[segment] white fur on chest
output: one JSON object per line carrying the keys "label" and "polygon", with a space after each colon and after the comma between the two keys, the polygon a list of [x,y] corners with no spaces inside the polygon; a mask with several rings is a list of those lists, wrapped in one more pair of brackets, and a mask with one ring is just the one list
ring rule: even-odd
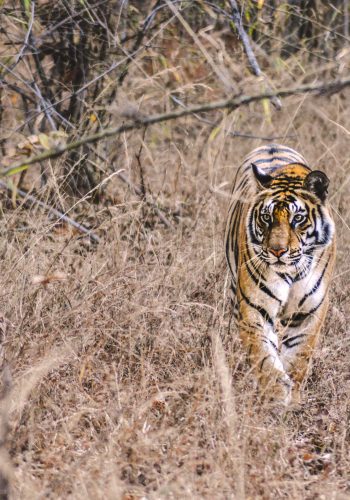
{"label": "white fur on chest", "polygon": [[320,281],[322,271],[322,267],[317,269],[315,263],[313,263],[307,275],[302,279],[293,284],[290,288],[289,295],[283,310],[283,316],[287,317],[296,312],[306,312],[315,307],[322,301],[325,291],[324,286],[325,288],[324,282]]}

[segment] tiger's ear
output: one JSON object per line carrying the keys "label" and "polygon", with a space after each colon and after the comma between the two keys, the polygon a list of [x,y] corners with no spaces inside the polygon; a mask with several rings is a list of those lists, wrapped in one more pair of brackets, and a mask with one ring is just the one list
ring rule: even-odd
{"label": "tiger's ear", "polygon": [[329,180],[327,176],[321,171],[317,170],[309,173],[304,180],[303,188],[311,192],[317,196],[323,203],[327,196],[328,192]]}
{"label": "tiger's ear", "polygon": [[264,189],[268,188],[273,178],[263,170],[259,168],[256,164],[252,163],[251,165],[257,184],[260,189]]}

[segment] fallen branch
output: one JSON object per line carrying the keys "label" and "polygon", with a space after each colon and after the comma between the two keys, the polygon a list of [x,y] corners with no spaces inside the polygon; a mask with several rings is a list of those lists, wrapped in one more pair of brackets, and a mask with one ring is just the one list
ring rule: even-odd
{"label": "fallen branch", "polygon": [[317,94],[338,92],[350,85],[350,78],[335,80],[328,83],[315,85],[311,84],[307,84],[299,87],[283,89],[250,96],[243,95],[224,100],[201,104],[184,109],[176,110],[166,113],[147,116],[137,113],[132,122],[115,127],[105,129],[91,135],[85,136],[79,139],[46,151],[38,155],[30,157],[26,160],[17,163],[1,171],[0,176],[12,175],[21,171],[25,170],[31,165],[45,160],[59,157],[66,152],[77,149],[84,144],[95,143],[105,138],[115,136],[128,131],[141,128],[145,126],[172,120],[198,113],[211,111],[221,109],[236,109],[241,106],[271,98],[275,96],[284,97],[300,94],[310,93]]}
{"label": "fallen branch", "polygon": [[0,187],[9,191],[12,192],[16,191],[16,193],[27,201],[37,205],[54,215],[57,216],[59,221],[64,221],[75,228],[79,231],[89,236],[91,240],[96,243],[100,243],[100,238],[94,233],[91,230],[80,224],[63,213],[47,204],[43,202],[27,192],[20,189],[14,189],[13,187],[2,181],[0,181]]}

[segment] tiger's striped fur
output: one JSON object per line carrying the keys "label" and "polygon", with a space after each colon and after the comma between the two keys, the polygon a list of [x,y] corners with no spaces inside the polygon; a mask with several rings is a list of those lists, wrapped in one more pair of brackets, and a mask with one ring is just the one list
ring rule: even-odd
{"label": "tiger's striped fur", "polygon": [[226,255],[231,276],[235,319],[243,342],[263,393],[270,398],[287,404],[292,400],[299,401],[300,388],[305,376],[328,306],[328,290],[335,257],[335,245],[334,224],[327,202],[328,177],[320,171],[312,171],[304,158],[290,147],[272,144],[254,150],[246,158],[236,174],[225,235]]}

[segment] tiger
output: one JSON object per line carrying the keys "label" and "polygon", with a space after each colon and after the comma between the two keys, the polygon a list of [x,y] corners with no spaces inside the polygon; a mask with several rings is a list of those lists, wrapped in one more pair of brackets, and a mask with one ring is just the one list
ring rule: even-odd
{"label": "tiger", "polygon": [[253,150],[238,169],[234,180],[225,233],[225,250],[231,284],[234,319],[243,345],[263,399],[284,406],[301,403],[301,391],[328,307],[328,294],[335,258],[336,245],[335,226],[328,200],[329,179],[321,170],[312,170],[302,155],[289,147],[277,144],[270,144]]}

